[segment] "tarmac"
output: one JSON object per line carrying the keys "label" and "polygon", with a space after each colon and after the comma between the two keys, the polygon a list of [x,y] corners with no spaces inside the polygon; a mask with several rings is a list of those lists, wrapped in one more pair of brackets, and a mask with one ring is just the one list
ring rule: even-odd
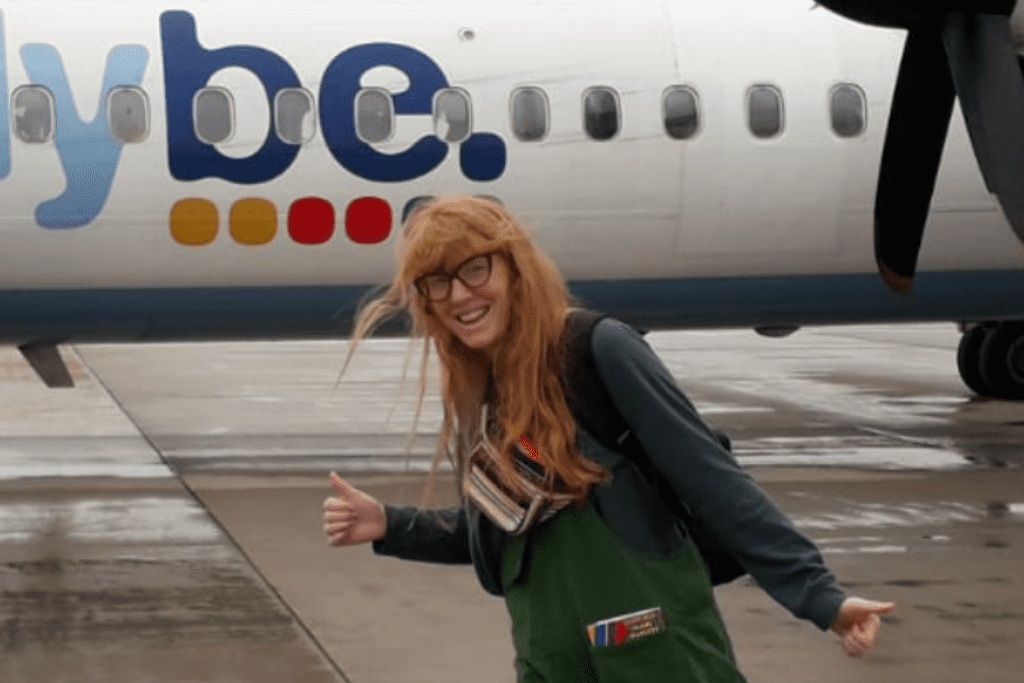
{"label": "tarmac", "polygon": [[[46,389],[13,349],[0,346],[0,682],[181,683],[513,681],[510,625],[503,603],[480,590],[471,566],[434,566],[374,556],[368,547],[332,549],[323,538],[321,513],[330,468],[384,501],[420,503],[439,418],[432,369],[415,435],[417,349],[404,339],[366,343],[341,381],[345,342],[305,342],[62,346],[77,385],[72,389]],[[648,337],[710,424],[729,433],[742,463],[821,550],[850,594],[898,602],[869,658],[846,658],[834,637],[792,617],[747,578],[716,590],[741,666],[751,683],[960,681],[1019,683],[1024,666],[1024,472],[1024,404],[974,398],[955,374],[956,327],[938,324],[807,329],[785,339],[763,339],[748,331],[656,332]],[[451,478],[441,473],[435,505],[454,501]]]}

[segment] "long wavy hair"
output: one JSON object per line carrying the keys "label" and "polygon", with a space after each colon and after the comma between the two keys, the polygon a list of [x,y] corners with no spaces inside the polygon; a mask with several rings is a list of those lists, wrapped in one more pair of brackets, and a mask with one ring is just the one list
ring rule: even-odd
{"label": "long wavy hair", "polygon": [[[396,245],[397,274],[385,293],[364,305],[357,315],[353,338],[345,364],[346,368],[360,341],[384,321],[405,311],[411,314],[413,333],[424,338],[416,412],[418,420],[426,387],[426,374],[433,346],[440,362],[444,417],[430,481],[447,452],[461,473],[472,436],[478,430],[488,375],[493,383],[498,428],[498,474],[509,489],[522,493],[514,474],[514,450],[521,435],[528,435],[537,448],[550,488],[571,494],[578,501],[583,501],[592,485],[606,479],[605,469],[581,455],[575,445],[575,427],[560,381],[560,343],[569,302],[566,285],[554,262],[532,242],[528,228],[499,203],[470,196],[451,195],[438,198],[417,209],[408,221]],[[468,347],[435,316],[431,303],[417,291],[414,281],[422,275],[440,270],[456,255],[470,255],[490,252],[502,252],[510,266],[508,328],[491,356]]]}

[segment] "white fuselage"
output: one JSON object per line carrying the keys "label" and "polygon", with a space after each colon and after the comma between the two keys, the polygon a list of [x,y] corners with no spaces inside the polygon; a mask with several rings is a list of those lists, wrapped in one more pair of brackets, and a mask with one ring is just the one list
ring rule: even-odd
{"label": "white fuselage", "polygon": [[[248,292],[268,288],[281,298],[322,287],[365,286],[388,281],[403,210],[413,198],[452,192],[493,195],[529,221],[566,276],[606,308],[628,308],[654,297],[666,297],[646,319],[667,324],[730,324],[1024,315],[1019,292],[1024,253],[982,180],[958,111],[953,119],[919,264],[925,284],[930,274],[1005,276],[1006,305],[986,296],[984,310],[893,304],[872,289],[881,306],[844,313],[845,300],[824,314],[800,306],[801,289],[789,300],[703,322],[672,311],[675,288],[691,283],[744,282],[731,296],[744,297],[786,277],[811,291],[845,276],[856,284],[873,275],[872,212],[881,150],[904,32],[859,26],[801,0],[713,3],[684,0],[657,2],[470,2],[74,1],[0,1],[2,113],[12,120],[6,146],[0,141],[0,329],[0,336],[17,341],[36,335],[75,338],[76,322],[61,333],[58,311],[34,328],[26,310],[50,305],[45,293],[108,292],[119,302],[105,308],[118,321],[125,292]],[[369,143],[353,138],[357,90],[376,88],[391,95],[393,131],[384,141]],[[111,133],[110,91],[129,86],[149,105],[142,140],[120,143]],[[470,141],[444,142],[429,105],[439,90],[458,89],[470,101]],[[537,141],[522,141],[515,136],[512,97],[524,87],[542,90],[548,104],[547,132]],[[44,86],[52,93],[56,131],[50,141],[24,141],[27,120],[17,92],[27,86]],[[275,100],[279,80],[289,92],[307,92],[314,109],[301,121],[306,139],[299,145],[282,143]],[[584,99],[593,87],[608,88],[616,97],[620,124],[609,140],[594,140],[585,130]],[[202,142],[198,90],[214,88],[231,100],[230,136],[215,145]],[[695,134],[676,140],[666,132],[662,102],[675,85],[696,96],[698,123]],[[845,84],[864,94],[863,131],[843,138],[833,130],[832,93]],[[751,131],[750,92],[766,85],[781,97],[779,133],[760,138]],[[334,221],[295,213],[305,199],[334,211]],[[176,309],[180,327],[166,336],[189,336],[186,305]],[[122,337],[164,336],[133,322]],[[102,338],[96,316],[85,311],[87,337]],[[355,299],[350,291],[334,315],[348,316]],[[104,308],[98,293],[81,305]],[[658,282],[652,290],[636,289],[635,282]],[[270,324],[267,334],[289,334]]]}

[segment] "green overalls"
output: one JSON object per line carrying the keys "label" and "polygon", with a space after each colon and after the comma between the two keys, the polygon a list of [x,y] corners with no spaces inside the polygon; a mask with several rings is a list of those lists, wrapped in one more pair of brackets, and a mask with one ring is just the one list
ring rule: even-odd
{"label": "green overalls", "polygon": [[[512,620],[519,683],[671,683],[743,683],[744,679],[737,669],[728,637],[717,610],[705,568],[693,544],[687,544],[672,557],[661,559],[646,558],[622,544],[590,504],[564,509],[551,520],[534,528],[529,534],[511,539],[502,558],[502,579]],[[665,615],[666,629],[619,645],[591,646],[585,630],[590,623],[659,606]]]}

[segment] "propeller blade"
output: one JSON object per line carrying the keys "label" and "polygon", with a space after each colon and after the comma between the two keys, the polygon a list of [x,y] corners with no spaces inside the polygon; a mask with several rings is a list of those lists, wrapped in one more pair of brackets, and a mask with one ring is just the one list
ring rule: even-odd
{"label": "propeller blade", "polygon": [[1019,239],[1024,243],[1024,77],[1006,17],[992,14],[952,13],[945,18],[942,34],[953,79],[975,153],[988,190],[998,197],[1008,221]]}
{"label": "propeller blade", "polygon": [[923,28],[909,32],[901,62],[884,145],[875,204],[875,256],[882,278],[893,291],[905,294],[910,291],[955,98],[954,84],[948,68],[942,38],[938,31]]}
{"label": "propeller blade", "polygon": [[1017,237],[1024,243],[1024,61],[1016,55],[1008,16],[1014,12],[1019,0],[819,0],[819,4],[856,21],[874,25],[907,28],[909,33],[900,68],[884,149],[875,208],[875,254],[881,276],[893,292],[910,292],[955,97],[959,97],[974,151],[989,191],[996,195]]}

